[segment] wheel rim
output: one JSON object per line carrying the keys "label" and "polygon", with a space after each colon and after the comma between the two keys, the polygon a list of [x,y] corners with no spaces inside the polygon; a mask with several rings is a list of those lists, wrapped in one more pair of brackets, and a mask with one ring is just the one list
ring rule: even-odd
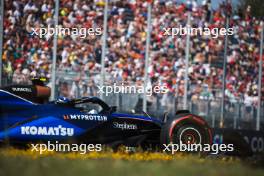
{"label": "wheel rim", "polygon": [[196,129],[192,127],[188,127],[188,128],[183,129],[180,134],[179,137],[181,143],[186,144],[200,144],[202,140],[200,132]]}

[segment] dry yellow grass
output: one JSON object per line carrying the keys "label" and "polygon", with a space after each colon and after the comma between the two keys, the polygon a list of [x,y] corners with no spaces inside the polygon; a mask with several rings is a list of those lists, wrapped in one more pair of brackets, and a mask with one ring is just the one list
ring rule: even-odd
{"label": "dry yellow grass", "polygon": [[182,153],[178,153],[174,155],[170,155],[165,153],[153,152],[146,152],[128,153],[121,149],[120,151],[114,152],[108,149],[103,152],[93,152],[82,154],[75,152],[45,152],[42,154],[31,149],[23,150],[12,148],[2,148],[0,151],[0,175],[14,175],[27,176],[36,175],[40,176],[44,175],[55,176],[59,173],[64,176],[81,175],[96,175],[100,176],[113,175],[139,176],[140,175],[158,176],[163,175],[169,176],[182,175],[195,176],[199,175],[208,176],[227,176],[231,175],[248,176],[248,175],[255,176],[262,176],[264,172],[263,169],[252,168],[244,164],[239,159],[231,157],[224,157],[213,159],[207,157],[203,158],[196,155],[189,155]]}
{"label": "dry yellow grass", "polygon": [[[122,148],[117,152],[113,152],[112,150],[108,149],[102,152],[89,152],[85,154],[81,154],[77,152],[64,152],[46,151],[41,154],[40,153],[36,151],[32,151],[32,149],[28,149],[24,150],[12,148],[7,148],[0,150],[0,154],[7,157],[10,156],[21,156],[30,158],[35,159],[42,157],[50,157],[50,156],[59,158],[64,159],[83,159],[81,160],[90,159],[109,159],[120,160],[143,161],[152,161],[156,160],[161,161],[184,160],[194,160],[200,163],[202,163],[206,161],[206,159],[197,155],[193,155],[182,153],[178,153],[173,155],[165,153],[159,152],[134,152],[136,153],[125,152]],[[236,162],[240,162],[239,159],[231,157],[223,157],[217,161],[222,162],[228,162],[232,163]]]}

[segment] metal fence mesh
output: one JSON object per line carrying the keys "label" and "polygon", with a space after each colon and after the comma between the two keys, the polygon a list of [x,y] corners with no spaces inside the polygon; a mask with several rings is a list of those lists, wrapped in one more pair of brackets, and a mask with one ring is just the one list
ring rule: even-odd
{"label": "metal fence mesh", "polygon": [[[234,101],[227,100],[225,103],[225,112],[224,127],[228,128],[241,129],[255,129],[256,125],[257,106],[253,104],[245,104],[242,99]],[[71,98],[76,98],[86,96],[100,96],[96,81],[92,80],[88,78],[79,79],[79,77],[68,77],[58,76],[56,83],[57,83],[56,90],[56,97],[63,96]],[[205,118],[212,127],[219,127],[220,119],[221,97],[217,97],[211,98],[205,96],[195,97],[196,96],[188,96],[188,109],[193,113],[201,116]],[[165,112],[168,112],[170,116],[175,115],[176,111],[183,109],[183,97],[170,92],[166,94],[158,94],[147,97],[147,113],[157,118],[162,118]],[[143,94],[115,93],[111,93],[107,95],[103,93],[102,99],[110,105],[113,106],[117,106],[117,110],[120,112],[133,113],[142,113],[143,99]],[[264,122],[263,117],[264,113],[263,108],[264,105],[262,103],[261,114],[261,129],[264,130]],[[219,95],[221,90],[215,90],[217,96]],[[109,82],[105,84],[111,85]]]}

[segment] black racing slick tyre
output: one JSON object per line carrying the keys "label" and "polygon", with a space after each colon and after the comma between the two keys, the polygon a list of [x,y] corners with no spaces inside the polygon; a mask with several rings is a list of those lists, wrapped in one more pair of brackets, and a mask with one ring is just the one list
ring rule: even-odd
{"label": "black racing slick tyre", "polygon": [[168,121],[162,126],[160,139],[161,147],[164,150],[166,146],[175,144],[180,145],[180,143],[183,144],[207,144],[211,145],[212,143],[212,133],[211,129],[207,123],[204,119],[198,116],[189,113],[185,113],[183,114],[179,114],[172,118],[168,119]]}

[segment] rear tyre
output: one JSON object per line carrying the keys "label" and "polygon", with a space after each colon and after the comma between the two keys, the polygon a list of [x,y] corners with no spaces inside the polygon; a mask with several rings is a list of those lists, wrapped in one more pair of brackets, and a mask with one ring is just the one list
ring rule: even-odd
{"label": "rear tyre", "polygon": [[176,144],[179,146],[180,143],[185,144],[207,144],[211,145],[212,143],[212,134],[211,129],[208,125],[205,120],[204,121],[201,117],[191,114],[187,113],[185,114],[181,114],[177,115],[173,118],[169,119],[163,126],[161,130],[160,143],[161,141],[161,148],[164,149],[166,144],[167,145],[172,144]]}

